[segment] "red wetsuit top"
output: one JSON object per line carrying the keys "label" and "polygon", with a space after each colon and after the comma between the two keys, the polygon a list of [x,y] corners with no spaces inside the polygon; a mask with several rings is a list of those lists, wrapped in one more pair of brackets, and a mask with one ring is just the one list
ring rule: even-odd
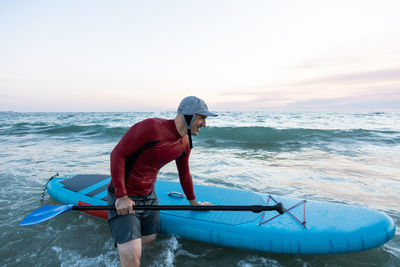
{"label": "red wetsuit top", "polygon": [[177,130],[175,124],[174,120],[169,120],[156,118],[147,119],[132,126],[124,135],[111,153],[110,161],[111,169],[111,178],[110,188],[114,190],[116,198],[124,196],[147,196],[153,191],[159,170],[165,165],[175,159],[182,188],[188,200],[195,199],[191,174],[189,170],[189,156],[190,154],[189,141],[187,136],[182,137]]}

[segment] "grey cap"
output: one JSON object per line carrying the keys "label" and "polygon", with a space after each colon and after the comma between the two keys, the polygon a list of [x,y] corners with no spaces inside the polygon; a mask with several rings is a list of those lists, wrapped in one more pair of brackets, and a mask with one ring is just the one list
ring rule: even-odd
{"label": "grey cap", "polygon": [[182,100],[178,108],[177,112],[182,114],[185,115],[193,115],[197,114],[207,116],[218,116],[218,115],[214,113],[209,111],[207,106],[205,102],[201,99],[197,97],[193,96],[188,96]]}

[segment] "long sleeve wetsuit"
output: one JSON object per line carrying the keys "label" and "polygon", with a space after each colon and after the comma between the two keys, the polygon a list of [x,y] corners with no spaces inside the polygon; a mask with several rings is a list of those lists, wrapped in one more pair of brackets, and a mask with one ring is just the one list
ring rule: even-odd
{"label": "long sleeve wetsuit", "polygon": [[195,199],[191,174],[189,170],[189,159],[190,151],[188,137],[180,135],[176,128],[174,120],[168,120],[157,118],[151,119],[147,119],[132,126],[121,139],[112,152],[110,157],[111,173],[111,178],[110,189],[114,190],[116,198],[124,196],[145,196],[149,194],[153,191],[159,170],[165,165],[175,159],[182,188],[188,200]]}

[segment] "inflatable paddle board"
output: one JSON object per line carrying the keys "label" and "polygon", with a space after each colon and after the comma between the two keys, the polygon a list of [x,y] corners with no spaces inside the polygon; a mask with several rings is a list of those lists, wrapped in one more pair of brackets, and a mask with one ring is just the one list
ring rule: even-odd
{"label": "inflatable paddle board", "polygon": [[[261,213],[255,213],[248,211],[160,211],[161,233],[172,234],[185,238],[225,246],[276,253],[299,254],[328,254],[354,252],[371,249],[379,246],[390,240],[395,232],[395,226],[393,220],[383,213],[360,207],[333,203],[314,201],[308,201],[287,197],[266,195],[245,191],[209,186],[193,185],[198,201],[208,201],[215,205],[274,205],[278,202],[282,202],[287,210],[281,215],[275,211],[268,211]],[[106,205],[107,187],[111,179],[109,175],[89,174],[91,175],[72,175],[56,176],[47,183],[47,192],[54,198],[63,204],[82,205]],[[155,186],[160,205],[188,205],[187,201],[178,182],[158,180]],[[107,211],[88,211],[93,215],[103,218],[107,218]]]}

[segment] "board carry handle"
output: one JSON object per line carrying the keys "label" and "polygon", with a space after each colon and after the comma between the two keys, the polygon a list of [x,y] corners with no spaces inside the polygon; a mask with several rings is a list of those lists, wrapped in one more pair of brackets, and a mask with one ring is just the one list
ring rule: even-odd
{"label": "board carry handle", "polygon": [[169,198],[170,197],[177,198],[185,198],[185,195],[181,193],[177,192],[172,192],[168,193]]}

